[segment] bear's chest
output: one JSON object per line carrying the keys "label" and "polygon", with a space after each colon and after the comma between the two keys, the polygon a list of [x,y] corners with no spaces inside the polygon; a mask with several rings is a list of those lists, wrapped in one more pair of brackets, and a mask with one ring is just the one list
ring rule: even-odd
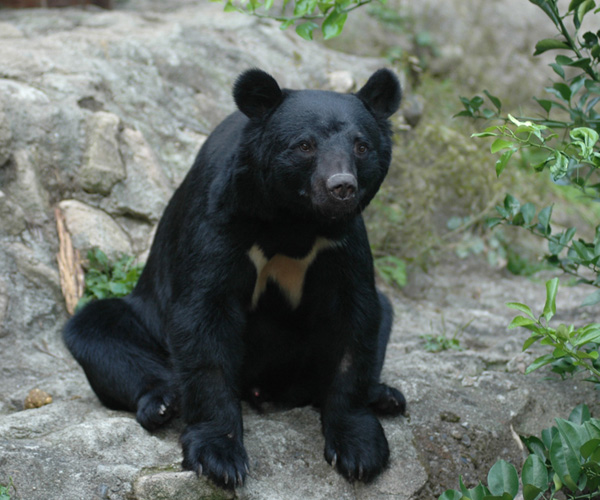
{"label": "bear's chest", "polygon": [[317,257],[320,252],[336,245],[334,241],[321,237],[315,240],[314,245],[304,257],[296,258],[281,254],[275,254],[269,259],[258,244],[254,244],[248,251],[248,255],[256,270],[256,279],[251,302],[251,309],[255,310],[261,297],[265,292],[269,282],[274,283],[286,298],[292,308],[295,309],[300,305],[304,288],[306,273]]}

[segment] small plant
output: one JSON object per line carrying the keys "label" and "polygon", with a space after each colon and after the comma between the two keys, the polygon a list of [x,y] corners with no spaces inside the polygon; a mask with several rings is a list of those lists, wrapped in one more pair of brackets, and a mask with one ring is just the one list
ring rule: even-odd
{"label": "small plant", "polygon": [[420,336],[425,342],[424,349],[428,352],[436,353],[447,350],[462,350],[459,339],[453,336],[454,337],[449,338],[444,335],[424,334]]}
{"label": "small plant", "polygon": [[[529,165],[534,172],[548,172],[555,185],[578,189],[582,201],[600,202],[600,115],[595,109],[600,100],[600,76],[598,70],[600,59],[599,32],[579,33],[584,16],[598,13],[595,0],[571,0],[565,13],[559,11],[557,0],[530,0],[546,14],[558,31],[558,37],[540,40],[536,45],[534,56],[553,50],[563,51],[550,66],[558,77],[551,87],[544,88],[551,98],[534,98],[546,116],[538,117],[516,118],[510,114],[503,115],[501,100],[487,91],[483,91],[491,105],[487,108],[483,97],[461,98],[464,109],[456,115],[488,120],[499,119],[503,124],[488,127],[473,137],[492,137],[491,152],[500,155],[494,166],[499,177],[512,159],[519,155],[526,160],[537,159]],[[511,195],[507,195],[503,206],[496,207],[499,216],[488,219],[489,227],[504,224],[520,226],[548,241],[549,254],[546,261],[574,276],[581,282],[600,288],[600,225],[596,222],[586,231],[579,232],[588,236],[575,239],[576,228],[570,227],[560,232],[553,232],[551,227],[552,205],[542,208],[534,221],[537,210],[532,203],[521,204]],[[600,303],[600,289],[586,298],[585,305]],[[587,221],[598,220],[598,212],[592,208],[589,212],[597,214]],[[567,28],[569,17],[573,25],[572,29]]]}
{"label": "small plant", "polygon": [[572,412],[568,420],[556,418],[556,426],[543,430],[540,437],[520,437],[529,453],[522,467],[519,482],[519,474],[513,465],[501,459],[490,469],[487,478],[487,487],[481,483],[471,489],[467,489],[460,477],[458,490],[448,490],[441,495],[438,500],[512,500],[518,496],[521,482],[523,500],[536,500],[562,498],[570,500],[596,500],[600,492],[600,420],[591,417],[587,406],[579,405]]}
{"label": "small plant", "polygon": [[374,261],[375,268],[380,276],[386,284],[396,286],[400,288],[404,287],[407,283],[406,264],[402,259],[391,255],[376,258]]}
{"label": "small plant", "polygon": [[549,346],[553,349],[551,353],[544,354],[533,361],[526,369],[526,374],[553,363],[553,371],[562,376],[584,370],[591,376],[590,380],[596,383],[600,383],[600,366],[598,349],[600,345],[600,323],[594,323],[578,328],[561,324],[556,329],[549,326],[550,321],[556,312],[556,296],[559,284],[558,277],[546,282],[547,295],[543,311],[539,317],[535,316],[529,306],[512,301],[506,305],[521,312],[525,315],[515,316],[508,328],[522,327],[532,332],[529,338],[524,342],[523,350],[526,350],[538,341],[543,345]]}
{"label": "small plant", "polygon": [[[371,3],[374,0],[294,0],[293,9],[290,13],[286,8],[291,1],[284,0],[279,8],[279,14],[273,14],[275,7],[275,0],[212,0],[225,3],[224,11],[229,12],[240,12],[260,17],[270,18],[279,21],[283,30],[296,24],[296,34],[307,40],[312,40],[314,31],[321,29],[324,40],[336,37],[341,34],[348,15],[351,11]],[[383,4],[386,0],[377,0]]]}
{"label": "small plant", "polygon": [[460,351],[464,349],[461,347],[459,337],[471,323],[473,319],[462,325],[456,328],[452,336],[449,336],[446,327],[446,323],[442,314],[441,320],[442,326],[442,333],[438,335],[428,334],[424,334],[419,337],[425,341],[424,349],[428,352],[436,353],[447,350],[455,350]]}
{"label": "small plant", "polygon": [[96,248],[89,251],[87,255],[88,261],[87,271],[85,277],[85,289],[84,294],[77,306],[77,310],[93,300],[114,297],[121,297],[131,293],[137,282],[143,269],[143,265],[139,263],[135,263],[135,257],[124,255],[116,261],[112,262],[101,249]]}
{"label": "small plant", "polygon": [[14,493],[15,489],[12,479],[12,478],[9,477],[8,482],[7,484],[0,484],[0,500],[11,500],[11,495],[10,491],[13,490]]}

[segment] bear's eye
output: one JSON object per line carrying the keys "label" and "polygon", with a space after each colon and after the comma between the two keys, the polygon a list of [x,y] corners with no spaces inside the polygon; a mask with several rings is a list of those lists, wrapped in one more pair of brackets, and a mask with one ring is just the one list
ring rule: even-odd
{"label": "bear's eye", "polygon": [[366,154],[367,153],[369,148],[368,147],[365,143],[356,143],[354,149],[356,154],[361,156]]}
{"label": "bear's eye", "polygon": [[311,152],[313,148],[311,144],[307,141],[303,141],[298,146],[301,151],[306,153]]}

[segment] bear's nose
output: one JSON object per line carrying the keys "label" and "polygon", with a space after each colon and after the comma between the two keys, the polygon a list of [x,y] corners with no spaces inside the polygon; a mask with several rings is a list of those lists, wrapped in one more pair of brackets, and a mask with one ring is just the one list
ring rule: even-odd
{"label": "bear's nose", "polygon": [[354,197],[357,189],[357,181],[354,175],[343,173],[341,174],[334,174],[326,181],[326,186],[330,195],[334,198],[341,201],[345,201]]}

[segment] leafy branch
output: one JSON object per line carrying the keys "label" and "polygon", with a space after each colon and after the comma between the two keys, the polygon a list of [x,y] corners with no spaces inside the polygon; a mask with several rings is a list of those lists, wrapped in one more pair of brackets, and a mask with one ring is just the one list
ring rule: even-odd
{"label": "leafy branch", "polygon": [[556,418],[556,426],[542,430],[541,436],[520,437],[529,452],[519,473],[513,465],[503,460],[498,460],[490,470],[487,477],[487,486],[481,483],[468,490],[460,477],[458,490],[446,490],[438,500],[514,500],[519,493],[519,485],[522,484],[522,499],[531,500],[565,498],[571,500],[592,500],[598,498],[600,483],[600,420],[591,417],[587,406],[580,405],[571,412],[568,420]]}
{"label": "leafy branch", "polygon": [[[286,9],[291,0],[284,0],[280,8],[280,14],[273,14],[275,0],[211,0],[225,4],[224,8],[225,12],[240,12],[258,17],[272,19],[278,21],[282,30],[296,24],[296,34],[307,40],[312,40],[315,31],[321,29],[324,39],[327,40],[339,36],[342,31],[348,15],[352,11],[373,2],[375,0],[295,0],[291,15],[285,13],[292,9]],[[383,5],[386,0],[376,0]],[[320,25],[314,21],[321,21]]]}

